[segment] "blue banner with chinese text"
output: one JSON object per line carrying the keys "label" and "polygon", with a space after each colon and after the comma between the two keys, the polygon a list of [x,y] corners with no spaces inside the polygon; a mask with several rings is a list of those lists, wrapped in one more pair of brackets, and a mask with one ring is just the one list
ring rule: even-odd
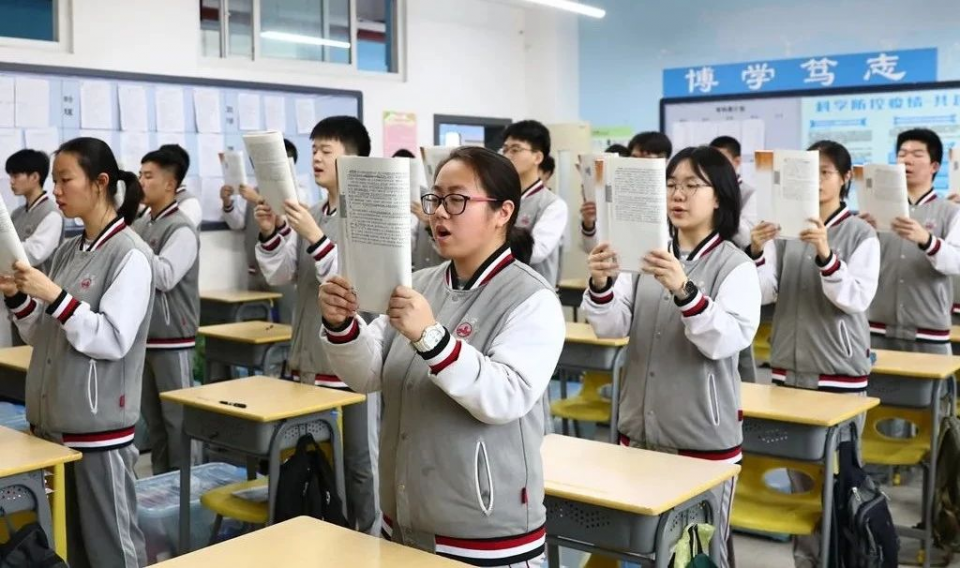
{"label": "blue banner with chinese text", "polygon": [[817,89],[828,89],[926,82],[934,82],[937,78],[937,48],[923,48],[917,49],[809,57],[792,59],[757,61],[731,64],[709,65],[665,69],[663,73],[664,97],[675,98]]}

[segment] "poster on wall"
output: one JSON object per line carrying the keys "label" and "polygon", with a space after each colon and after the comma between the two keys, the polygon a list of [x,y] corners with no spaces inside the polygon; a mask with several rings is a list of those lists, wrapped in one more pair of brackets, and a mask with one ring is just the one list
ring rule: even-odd
{"label": "poster on wall", "polygon": [[594,153],[603,153],[605,149],[614,144],[628,145],[628,144],[634,133],[632,128],[628,126],[605,127],[600,126],[591,128],[591,148]]}
{"label": "poster on wall", "polygon": [[396,151],[402,149],[407,150],[416,155],[418,150],[416,117],[415,113],[405,112],[385,111],[383,117],[383,157],[392,157]]}

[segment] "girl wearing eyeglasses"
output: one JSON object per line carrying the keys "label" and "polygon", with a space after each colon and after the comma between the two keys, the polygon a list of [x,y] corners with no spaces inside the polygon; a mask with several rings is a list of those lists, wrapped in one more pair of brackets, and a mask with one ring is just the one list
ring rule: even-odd
{"label": "girl wearing eyeglasses", "polygon": [[545,429],[542,399],[564,343],[564,317],[553,287],[527,265],[516,261],[512,251],[521,187],[517,172],[506,158],[484,148],[465,147],[454,150],[439,168],[432,192],[421,199],[440,252],[449,261],[414,273],[412,288],[397,287],[389,303],[388,313],[367,325],[357,316],[358,300],[348,280],[335,276],[321,286],[319,302],[324,324],[323,340],[330,362],[343,381],[359,392],[382,391],[384,405],[379,467],[384,537],[477,566],[542,566],[545,541],[544,485],[540,449]]}
{"label": "girl wearing eyeglasses", "polygon": [[[761,222],[751,232],[750,254],[755,260],[760,277],[763,303],[777,302],[770,345],[773,383],[791,387],[861,395],[866,392],[870,370],[870,330],[866,312],[874,298],[879,277],[880,247],[876,233],[868,223],[852,214],[844,202],[849,192],[852,174],[851,157],[845,147],[833,141],[819,141],[808,149],[820,152],[820,216],[810,220],[812,227],[802,232],[799,240],[776,239],[778,228],[773,223]],[[818,531],[811,535],[795,537],[793,550],[796,566],[817,566],[820,558],[820,535]],[[809,490],[813,485],[805,475],[791,475],[791,484],[795,491]],[[840,439],[849,439],[849,431],[843,431]],[[862,431],[863,415],[855,424]]]}
{"label": "girl wearing eyeglasses", "polygon": [[[749,258],[730,241],[739,227],[740,192],[735,171],[729,161],[715,148],[701,147],[682,149],[667,166],[668,213],[673,237],[669,250],[651,250],[641,267],[623,267],[639,270],[639,274],[621,273],[616,254],[606,242],[595,247],[588,258],[590,281],[581,307],[599,337],[630,337],[628,360],[620,394],[618,427],[622,444],[709,460],[737,463],[741,460],[741,430],[739,354],[754,338],[760,315],[760,292],[757,274]],[[732,479],[715,490],[718,509],[714,515],[719,537],[729,544],[729,519],[735,483]],[[725,550],[720,565],[729,566],[733,557]]]}

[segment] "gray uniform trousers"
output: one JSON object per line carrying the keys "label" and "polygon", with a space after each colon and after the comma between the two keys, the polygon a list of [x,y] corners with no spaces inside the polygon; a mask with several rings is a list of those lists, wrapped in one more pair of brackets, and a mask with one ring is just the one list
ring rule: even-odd
{"label": "gray uniform trousers", "polygon": [[192,387],[194,352],[193,348],[187,349],[147,349],[145,357],[141,399],[141,414],[147,426],[151,447],[152,470],[154,475],[180,469],[185,450],[181,447],[181,433],[183,418],[183,405],[160,400],[160,394],[164,392]]}

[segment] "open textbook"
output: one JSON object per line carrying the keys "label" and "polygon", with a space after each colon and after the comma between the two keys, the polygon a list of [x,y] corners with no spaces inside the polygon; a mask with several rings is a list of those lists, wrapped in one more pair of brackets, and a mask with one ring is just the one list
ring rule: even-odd
{"label": "open textbook", "polygon": [[15,261],[20,260],[29,263],[22,244],[14,226],[9,213],[3,200],[0,200],[0,274],[5,275],[12,275],[14,271],[12,267]]}
{"label": "open textbook", "polygon": [[289,200],[298,201],[297,183],[292,171],[283,141],[283,135],[277,131],[267,131],[247,134],[243,135],[244,144],[253,166],[257,181],[259,192],[276,214],[283,214],[284,208],[284,201]]}
{"label": "open textbook", "polygon": [[771,195],[773,215],[771,221],[780,225],[780,238],[799,238],[800,232],[813,226],[808,219],[819,218],[819,151],[800,151],[778,150],[773,153],[773,182]]}
{"label": "open textbook", "polygon": [[616,253],[621,270],[636,273],[641,271],[643,259],[651,250],[668,248],[668,228],[666,182],[666,159],[626,158],[616,156],[595,160],[595,183],[602,187],[602,201],[598,201],[598,239],[609,242]]}
{"label": "open textbook", "polygon": [[412,184],[418,183],[413,178],[413,160],[402,158],[375,158],[351,156],[337,158],[337,169],[340,194],[339,208],[342,225],[341,240],[338,244],[340,274],[348,279],[356,291],[361,311],[385,314],[393,291],[398,285],[411,286],[411,219],[409,202]]}
{"label": "open textbook", "polygon": [[226,150],[219,153],[219,157],[223,176],[224,184],[238,190],[240,186],[248,184],[244,160],[244,155],[243,151],[233,150]]}
{"label": "open textbook", "polygon": [[860,212],[869,214],[875,219],[877,231],[892,232],[891,226],[896,217],[909,217],[907,186],[905,168],[904,164],[866,164],[863,168],[863,181],[858,194],[858,203]]}
{"label": "open textbook", "polygon": [[605,231],[607,224],[606,204],[604,190],[602,161],[608,157],[617,157],[617,154],[602,154],[579,154],[578,170],[580,174],[582,198],[584,202],[593,201],[596,205],[596,218],[595,227],[597,244],[609,240]]}
{"label": "open textbook", "polygon": [[774,222],[773,205],[773,151],[757,150],[755,154],[755,170],[753,182],[755,190],[753,202],[755,209],[755,218],[761,221]]}

